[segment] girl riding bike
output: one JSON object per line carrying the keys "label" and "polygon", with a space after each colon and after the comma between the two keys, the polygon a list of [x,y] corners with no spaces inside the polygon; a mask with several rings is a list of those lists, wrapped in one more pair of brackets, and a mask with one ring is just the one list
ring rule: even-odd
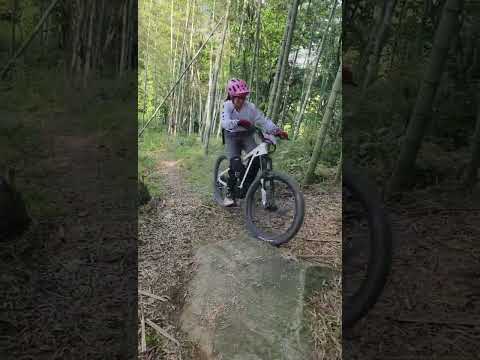
{"label": "girl riding bike", "polygon": [[[250,92],[249,88],[245,81],[240,79],[231,79],[227,85],[227,98],[224,104],[221,122],[226,150],[227,155],[230,161],[230,167],[227,188],[227,192],[224,201],[224,206],[231,206],[235,204],[234,196],[233,195],[236,182],[245,169],[241,159],[241,151],[251,152],[257,145],[254,138],[256,126],[263,128],[265,132],[279,137],[283,139],[288,139],[288,134],[277,126],[268,118],[252,103],[246,100]],[[252,183],[257,173],[259,164],[252,164],[256,168],[248,174],[247,184]]]}

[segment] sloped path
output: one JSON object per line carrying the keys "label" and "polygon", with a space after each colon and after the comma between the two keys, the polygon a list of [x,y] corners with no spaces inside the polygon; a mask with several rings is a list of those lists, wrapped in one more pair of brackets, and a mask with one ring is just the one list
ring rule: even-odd
{"label": "sloped path", "polygon": [[[202,359],[198,345],[192,343],[180,329],[180,316],[189,294],[187,286],[197,271],[199,264],[195,262],[195,251],[204,244],[235,244],[235,240],[245,236],[243,212],[240,208],[223,209],[215,205],[212,201],[207,202],[195,193],[185,182],[178,161],[171,160],[165,152],[157,152],[157,168],[149,175],[162,179],[162,194],[160,199],[155,199],[139,211],[139,289],[162,298],[161,300],[140,294],[139,320],[142,316],[161,327],[172,337],[176,339],[178,343],[164,336],[156,335],[147,322],[146,329],[147,351],[142,355],[144,359]],[[311,189],[306,194],[308,206],[305,225],[293,243],[279,251],[286,258],[300,254],[309,259],[334,267],[339,264],[340,234],[340,203],[338,195]],[[328,241],[323,243],[312,241],[317,236],[321,236]],[[338,206],[332,206],[332,201],[338,201]]]}

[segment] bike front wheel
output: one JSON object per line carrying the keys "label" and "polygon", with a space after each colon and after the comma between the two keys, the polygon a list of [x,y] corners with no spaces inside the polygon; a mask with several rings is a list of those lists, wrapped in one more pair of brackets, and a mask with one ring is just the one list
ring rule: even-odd
{"label": "bike front wheel", "polygon": [[249,232],[252,236],[261,240],[266,241],[276,246],[286,243],[296,235],[303,223],[305,211],[305,204],[303,195],[296,181],[287,175],[273,171],[269,171],[260,175],[251,185],[246,195],[246,226]]}
{"label": "bike front wheel", "polygon": [[365,315],[376,303],[386,283],[392,260],[392,249],[391,230],[387,215],[379,194],[371,183],[365,177],[354,171],[348,163],[343,165],[343,204],[342,208],[343,214],[342,249],[342,292],[343,302],[342,318],[343,326],[347,328],[352,326]]}

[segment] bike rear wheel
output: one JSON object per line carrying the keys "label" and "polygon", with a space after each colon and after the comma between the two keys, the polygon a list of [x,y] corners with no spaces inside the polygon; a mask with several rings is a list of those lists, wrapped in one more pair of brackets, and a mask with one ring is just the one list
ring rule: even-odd
{"label": "bike rear wheel", "polygon": [[391,230],[384,207],[379,194],[365,177],[359,175],[348,165],[343,166],[343,197],[342,268],[342,291],[343,303],[342,322],[344,327],[351,327],[359,320],[374,306],[383,290],[391,266],[392,256]]}
{"label": "bike rear wheel", "polygon": [[252,236],[261,240],[269,242],[273,245],[278,246],[287,242],[295,236],[303,224],[305,209],[304,197],[296,181],[287,175],[273,171],[269,171],[260,175],[251,185],[246,195],[246,205],[245,209],[246,217],[246,225],[249,232]]}

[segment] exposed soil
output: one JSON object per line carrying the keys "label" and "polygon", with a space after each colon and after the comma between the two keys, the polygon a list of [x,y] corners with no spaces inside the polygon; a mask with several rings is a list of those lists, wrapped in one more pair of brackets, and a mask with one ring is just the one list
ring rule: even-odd
{"label": "exposed soil", "polygon": [[[135,169],[135,154],[102,134],[83,131],[72,115],[64,118],[48,119],[34,140],[36,145],[30,148],[27,143],[24,150],[25,160],[18,168],[18,187],[33,194],[42,193],[46,215],[40,210],[27,234],[17,241],[0,243],[1,284],[2,294],[0,357],[4,359],[78,359],[133,358],[135,340],[125,328],[136,326],[136,299],[130,295],[136,287],[135,236],[135,219],[125,200],[136,197],[124,189],[135,189],[136,178],[128,180],[118,175],[128,173],[129,163]],[[119,200],[118,189],[123,189],[124,199]]]}
{"label": "exposed soil", "polygon": [[471,359],[477,357],[480,334],[480,289],[478,285],[478,278],[480,271],[480,248],[478,244],[480,215],[478,207],[478,193],[466,194],[446,184],[434,188],[405,194],[403,198],[390,204],[391,217],[394,239],[394,257],[392,271],[384,292],[373,310],[342,339],[347,359],[410,359],[414,358],[423,359],[437,358],[442,359]]}

